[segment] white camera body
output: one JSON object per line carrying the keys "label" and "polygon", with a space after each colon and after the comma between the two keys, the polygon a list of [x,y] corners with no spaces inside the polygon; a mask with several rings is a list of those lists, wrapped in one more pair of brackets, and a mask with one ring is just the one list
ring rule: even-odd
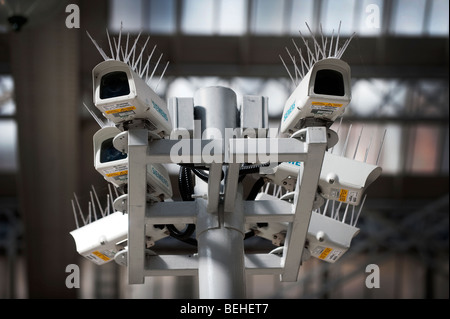
{"label": "white camera body", "polygon": [[128,183],[128,161],[127,154],[119,151],[113,146],[113,140],[115,136],[121,132],[117,127],[111,126],[107,126],[96,132],[93,137],[94,155],[94,164],[95,168],[105,179],[116,187],[120,187]]}
{"label": "white camera body", "polygon": [[[308,260],[311,256],[322,260],[326,262],[333,263],[342,257],[346,251],[350,248],[352,239],[360,232],[359,228],[350,225],[324,215],[312,211],[305,243],[305,249],[302,256],[303,261]],[[288,222],[272,222],[266,224],[262,227],[257,227],[257,225],[246,225],[246,229],[256,229],[256,235],[271,241],[273,245],[280,246],[284,244],[288,226]],[[277,197],[263,193],[259,193],[255,200],[279,200]]]}
{"label": "white camera body", "polygon": [[304,127],[306,119],[320,120],[326,123],[332,123],[341,115],[345,112],[345,108],[351,102],[351,70],[348,64],[340,59],[332,58],[327,58],[315,63],[288,99],[284,108],[280,129],[280,133],[285,134],[290,134]]}
{"label": "white camera body", "polygon": [[312,212],[306,240],[306,248],[310,255],[314,257],[330,263],[333,263],[340,259],[346,251],[350,248],[352,239],[359,233],[359,228],[350,225],[324,215],[314,212]]}
{"label": "white camera body", "polygon": [[366,189],[381,175],[382,171],[381,167],[363,162],[325,152],[323,163],[319,180],[320,195],[326,199],[335,200],[355,206],[359,205]]}
{"label": "white camera body", "polygon": [[[115,127],[104,127],[95,133],[93,137],[94,151],[94,165],[96,170],[109,182],[117,187],[121,187],[128,183],[128,161],[127,154],[121,152],[116,149],[113,144],[114,137],[122,131]],[[147,165],[147,180],[148,190],[147,194],[153,202],[171,198],[173,195],[171,183],[167,169],[161,164],[153,163]]]}
{"label": "white camera body", "polygon": [[[108,215],[75,230],[70,233],[75,241],[77,252],[84,257],[98,265],[102,265],[112,261],[117,253],[127,247],[128,239],[128,215],[121,212],[117,212]],[[168,232],[166,227],[161,229],[153,227],[150,227],[154,225],[146,225],[146,244],[150,246],[154,245],[159,240],[168,237]]]}
{"label": "white camera body", "polygon": [[124,248],[128,233],[128,215],[121,212],[116,212],[111,214],[70,232],[75,241],[77,252],[84,257],[99,265],[107,263],[113,260],[116,253]]}
{"label": "white camera body", "polygon": [[108,60],[98,64],[92,71],[93,81],[93,98],[95,106],[103,113],[105,117],[113,122],[122,130],[126,130],[131,123],[139,123],[144,125],[154,137],[158,137],[162,138],[170,135],[172,128],[172,124],[166,103],[146,84],[144,80],[125,63],[117,60]]}

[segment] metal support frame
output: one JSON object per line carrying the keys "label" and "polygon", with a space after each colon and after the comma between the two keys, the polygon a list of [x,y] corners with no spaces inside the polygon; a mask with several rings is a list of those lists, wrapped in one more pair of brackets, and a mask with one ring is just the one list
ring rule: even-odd
{"label": "metal support frame", "polygon": [[[270,152],[277,155],[276,162],[289,161],[304,161],[305,169],[303,175],[298,176],[296,192],[293,203],[282,201],[243,201],[242,196],[242,185],[238,185],[239,169],[240,163],[244,163],[253,158],[258,162],[258,147],[253,147],[255,140],[240,138],[230,139],[226,154],[221,140],[158,140],[148,142],[148,133],[141,129],[130,129],[128,139],[129,180],[128,189],[128,209],[129,223],[128,246],[128,276],[130,285],[143,283],[146,276],[170,275],[180,276],[187,275],[199,275],[200,298],[245,298],[245,274],[280,274],[283,281],[296,281],[301,264],[302,254],[327,143],[326,129],[322,127],[313,127],[304,129],[299,139],[290,138],[258,139],[258,145],[271,145]],[[146,165],[150,163],[182,163],[204,164],[201,152],[210,143],[218,146],[215,150],[222,150],[222,154],[214,154],[224,162],[216,162],[210,165],[210,179],[207,199],[198,198],[192,202],[167,202],[150,204],[146,204]],[[197,225],[198,255],[181,255],[145,256],[145,228],[148,224],[192,223]],[[245,254],[243,243],[245,222],[271,222],[269,221],[288,222],[289,226],[282,256],[267,254]],[[176,142],[189,147],[190,153],[184,156],[171,156],[171,148],[181,146]],[[227,167],[223,198],[220,192],[220,176],[223,165]]]}

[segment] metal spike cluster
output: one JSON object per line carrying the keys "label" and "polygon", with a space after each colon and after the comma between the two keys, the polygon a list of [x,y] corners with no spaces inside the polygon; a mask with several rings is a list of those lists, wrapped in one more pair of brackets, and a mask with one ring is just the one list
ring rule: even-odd
{"label": "metal spike cluster", "polygon": [[286,51],[294,66],[294,77],[280,54],[279,56],[294,86],[298,86],[300,82],[316,62],[328,58],[333,58],[340,59],[344,53],[356,33],[353,33],[350,38],[346,40],[344,44],[340,47],[339,46],[341,23],[340,22],[335,41],[334,40],[334,28],[328,45],[328,38],[323,36],[322,24],[319,25],[320,37],[319,41],[317,40],[308,24],[305,23],[310,33],[313,44],[309,43],[305,38],[301,31],[299,31],[301,39],[305,46],[306,58],[304,58],[301,48],[297,44],[293,38],[292,40],[293,44],[297,53],[292,54],[287,47],[285,47]]}
{"label": "metal spike cluster", "polygon": [[[115,198],[116,200],[119,196],[116,188],[114,188],[115,197],[114,199],[113,193],[111,188],[111,184],[108,184],[108,190],[106,207],[104,209],[101,204],[94,186],[91,185],[92,191],[90,191],[90,195],[91,201],[88,202],[88,212],[87,216],[83,213],[77,196],[74,192],[74,196],[75,202],[73,199],[71,200],[75,222],[77,229],[97,220],[104,217],[116,212],[113,205]],[[82,224],[79,223],[78,215],[81,217]],[[98,216],[97,212],[98,208],[100,215]]]}
{"label": "metal spike cluster", "polygon": [[[126,36],[125,48],[121,47],[123,43],[122,38],[122,31],[123,27],[121,23],[118,39],[113,37],[112,40],[107,29],[106,30],[110,52],[110,57],[105,52],[92,37],[87,31],[87,34],[105,61],[110,60],[115,60],[123,62],[130,66],[131,69],[135,72],[149,85],[158,67],[163,55],[162,52],[158,59],[149,77],[150,66],[150,62],[156,49],[157,45],[154,46],[148,58],[144,57],[144,52],[150,38],[150,35],[146,41],[140,52],[138,52],[137,45],[142,32],[139,33],[131,46],[130,35],[128,32]],[[166,71],[169,64],[169,60],[166,64],[157,84],[153,90],[156,91]]]}

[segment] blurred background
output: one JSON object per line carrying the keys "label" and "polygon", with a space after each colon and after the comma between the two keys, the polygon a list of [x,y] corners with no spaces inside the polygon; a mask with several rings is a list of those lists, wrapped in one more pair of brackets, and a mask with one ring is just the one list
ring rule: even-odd
{"label": "blurred background", "polygon": [[[81,103],[92,105],[91,70],[102,59],[88,37],[86,31],[107,51],[106,27],[112,36],[117,36],[122,21],[124,30],[134,37],[141,31],[140,46],[150,34],[150,41],[170,64],[156,91],[162,98],[189,97],[200,87],[219,85],[230,87],[240,96],[247,94],[268,96],[271,125],[278,127],[284,103],[294,88],[279,58],[293,38],[300,44],[299,30],[307,35],[306,21],[316,35],[321,28],[329,38],[342,20],[340,43],[344,42],[353,32],[357,34],[342,57],[352,67],[353,97],[340,126],[338,152],[348,134],[347,156],[352,156],[362,129],[363,133],[357,159],[363,160],[365,150],[371,146],[367,162],[375,163],[385,131],[385,138],[379,164],[384,174],[368,189],[368,197],[358,225],[361,231],[344,257],[334,265],[311,259],[301,266],[298,283],[281,283],[277,276],[249,276],[247,281],[248,298],[449,298],[449,206],[448,187],[449,165],[449,2],[445,0],[117,0],[78,1],[0,0],[0,298],[198,298],[197,277],[148,277],[144,286],[128,286],[126,270],[115,263],[97,266],[78,256],[70,232],[76,228],[71,203],[74,191],[86,209],[92,184],[103,199],[108,187],[93,166],[92,137],[99,127]],[[81,278],[80,289],[68,289],[65,284],[68,264],[79,265]],[[365,284],[368,264],[378,264],[380,271],[380,288],[368,289]],[[66,28],[67,4],[78,4],[80,11],[80,28]],[[172,172],[175,184],[177,170]],[[174,200],[179,199],[176,187]],[[161,75],[162,66],[155,72]]]}

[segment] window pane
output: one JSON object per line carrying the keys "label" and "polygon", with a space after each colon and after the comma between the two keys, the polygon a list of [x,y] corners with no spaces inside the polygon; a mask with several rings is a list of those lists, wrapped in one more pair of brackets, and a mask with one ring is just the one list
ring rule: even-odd
{"label": "window pane", "polygon": [[182,19],[181,28],[183,33],[192,34],[212,34],[213,32],[214,0],[184,0],[182,8]]}
{"label": "window pane", "polygon": [[341,24],[340,35],[351,35],[355,31],[353,26],[354,16],[355,0],[324,0],[323,3],[321,17],[322,25],[324,34],[331,35],[333,28],[336,36],[339,25],[341,21]]}
{"label": "window pane", "polygon": [[294,0],[292,4],[292,12],[290,24],[290,33],[297,35],[299,30],[303,33],[308,31],[306,27],[305,22],[312,27],[313,23],[313,0]]}
{"label": "window pane", "polygon": [[246,33],[247,3],[245,0],[221,0],[219,3],[219,10],[218,33],[224,35],[240,35]]}
{"label": "window pane", "polygon": [[428,32],[432,35],[443,36],[448,36],[449,32],[449,0],[433,0],[431,6],[431,10],[429,20]]}
{"label": "window pane", "polygon": [[143,27],[142,0],[130,0],[126,1],[120,0],[111,0],[110,5],[110,10],[109,29],[114,32],[118,32],[120,29],[121,22],[123,23],[123,27],[127,32],[140,31]]}
{"label": "window pane", "polygon": [[423,33],[423,29],[424,15],[426,4],[426,0],[398,0],[395,7],[394,5],[393,16],[393,22],[391,28],[391,32],[395,34],[402,35],[419,35]]}
{"label": "window pane", "polygon": [[17,146],[17,125],[15,120],[0,120],[0,132],[3,134],[0,134],[0,172],[13,172],[17,171],[17,158],[16,154]]}
{"label": "window pane", "polygon": [[421,174],[423,173],[430,174],[437,173],[437,151],[439,136],[439,128],[437,127],[422,125],[418,125],[414,130],[414,135],[413,133],[414,140],[412,145],[411,156],[411,173],[417,173]]}
{"label": "window pane", "polygon": [[151,32],[154,33],[169,34],[175,32],[175,0],[151,0],[149,6],[149,27]]}
{"label": "window pane", "polygon": [[448,175],[449,173],[449,128],[447,125],[446,133],[445,142],[443,146],[442,159],[441,172]]}
{"label": "window pane", "polygon": [[282,0],[272,1],[274,0],[257,0],[253,2],[255,6],[252,19],[253,19],[253,32],[256,34],[280,34],[283,32],[284,10],[284,1]]}
{"label": "window pane", "polygon": [[15,113],[15,104],[13,98],[14,87],[14,83],[12,77],[10,76],[4,76],[0,75],[0,115],[14,115]]}

